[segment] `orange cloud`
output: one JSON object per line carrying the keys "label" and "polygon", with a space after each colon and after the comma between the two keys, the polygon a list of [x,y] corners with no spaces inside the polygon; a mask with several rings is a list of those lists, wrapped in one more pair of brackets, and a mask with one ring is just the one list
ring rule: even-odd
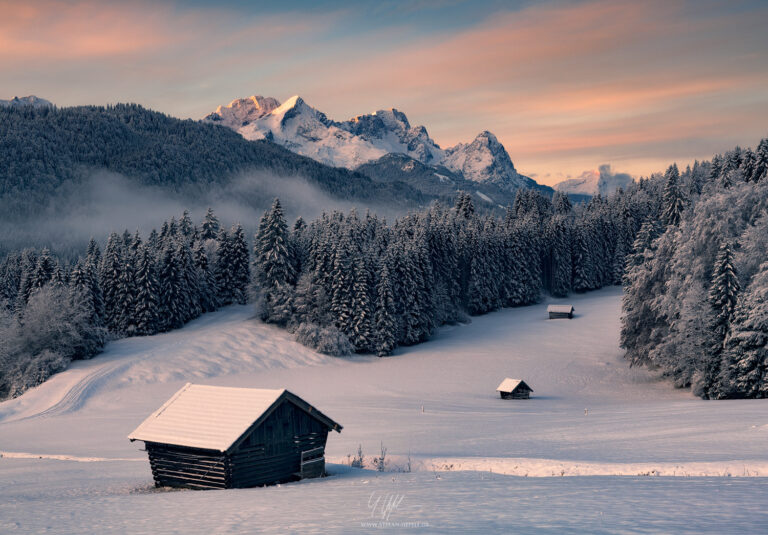
{"label": "orange cloud", "polygon": [[[0,7],[0,62],[41,62],[77,60],[119,59],[129,57],[145,59],[189,46],[195,48],[206,47],[213,51],[234,47],[241,51],[245,42],[261,43],[288,34],[309,31],[309,21],[296,20],[291,23],[271,17],[260,17],[255,21],[237,16],[235,12],[213,8],[186,10],[174,9],[172,5],[155,2],[107,2],[95,0],[44,0],[32,3],[9,3]],[[314,23],[323,23],[321,18]]]}
{"label": "orange cloud", "polygon": [[90,59],[128,55],[152,51],[168,45],[171,40],[164,28],[171,15],[169,10],[154,10],[151,17],[142,16],[141,12],[128,4],[112,4],[87,1],[69,3],[49,1],[31,4],[16,3],[4,5],[0,19],[0,61],[17,61]]}

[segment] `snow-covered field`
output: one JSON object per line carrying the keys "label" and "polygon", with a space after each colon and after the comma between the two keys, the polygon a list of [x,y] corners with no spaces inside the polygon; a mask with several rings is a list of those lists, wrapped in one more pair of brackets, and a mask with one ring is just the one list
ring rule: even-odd
{"label": "snow-covered field", "polygon": [[[676,389],[646,370],[627,368],[618,345],[620,290],[612,288],[570,298],[578,313],[574,320],[547,321],[545,305],[505,310],[474,319],[471,324],[443,328],[430,343],[398,350],[394,358],[361,357],[338,359],[319,355],[293,342],[287,332],[253,321],[249,307],[232,307],[200,318],[177,332],[113,342],[102,356],[75,365],[20,398],[0,404],[0,533],[179,532],[191,533],[290,532],[356,532],[376,530],[488,531],[562,533],[668,532],[761,533],[768,521],[768,401],[703,401]],[[141,443],[128,443],[126,435],[187,381],[220,385],[290,389],[345,426],[342,433],[328,436],[329,478],[265,488],[204,492],[155,490]],[[388,449],[389,473],[347,468],[343,464],[361,443],[365,456],[377,454],[382,443]],[[524,379],[535,391],[530,401],[500,400],[494,389],[505,376]],[[409,463],[413,473],[398,472]]]}

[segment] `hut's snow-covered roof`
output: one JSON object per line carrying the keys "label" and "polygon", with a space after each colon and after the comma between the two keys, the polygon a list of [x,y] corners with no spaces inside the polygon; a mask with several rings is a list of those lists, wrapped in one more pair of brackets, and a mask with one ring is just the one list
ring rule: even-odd
{"label": "hut's snow-covered roof", "polygon": [[222,451],[226,451],[257,421],[268,414],[280,399],[285,397],[333,429],[340,430],[340,426],[296,396],[283,389],[256,389],[187,384],[137,427],[128,437],[131,441],[136,440]]}
{"label": "hut's snow-covered roof", "polygon": [[523,385],[527,388],[532,392],[534,391],[523,381],[519,379],[505,378],[496,390],[502,392],[514,392],[519,386]]}
{"label": "hut's snow-covered roof", "polygon": [[574,311],[574,307],[571,305],[549,305],[547,309],[548,312],[561,313],[570,313]]}

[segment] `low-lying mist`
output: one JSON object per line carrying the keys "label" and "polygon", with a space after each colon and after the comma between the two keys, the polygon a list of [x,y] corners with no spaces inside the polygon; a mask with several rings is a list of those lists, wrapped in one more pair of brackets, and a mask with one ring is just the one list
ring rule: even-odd
{"label": "low-lying mist", "polygon": [[203,187],[195,185],[176,191],[154,186],[147,186],[115,173],[102,171],[93,173],[77,183],[68,183],[39,213],[13,220],[0,221],[0,254],[27,247],[47,247],[60,255],[72,257],[82,253],[91,236],[102,244],[111,232],[133,231],[137,229],[145,236],[154,228],[159,228],[163,222],[188,210],[193,220],[199,222],[208,208],[212,208],[223,225],[242,224],[248,236],[254,234],[263,211],[270,206],[275,197],[279,197],[290,222],[300,216],[307,220],[314,219],[325,211],[357,209],[362,211],[370,209],[384,216],[393,217],[401,214],[391,207],[366,205],[358,201],[346,201],[335,198],[300,177],[285,177],[266,172],[245,173],[222,184]]}

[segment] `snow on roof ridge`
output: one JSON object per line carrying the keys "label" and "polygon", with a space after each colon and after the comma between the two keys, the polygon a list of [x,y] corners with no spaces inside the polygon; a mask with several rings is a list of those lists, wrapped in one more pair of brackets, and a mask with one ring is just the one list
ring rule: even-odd
{"label": "snow on roof ridge", "polygon": [[547,308],[547,312],[570,312],[576,309],[574,309],[573,305],[556,304],[550,304]]}
{"label": "snow on roof ridge", "polygon": [[148,417],[127,437],[131,440],[138,440],[225,451],[233,445],[251,425],[261,417],[286,393],[286,389],[266,389],[193,384],[188,382],[157,410]]}
{"label": "snow on roof ridge", "polygon": [[245,390],[252,391],[275,392],[285,392],[287,389],[270,389],[264,388],[242,387],[225,386],[213,385],[201,384],[187,383],[185,387],[189,386],[197,388],[203,388],[221,390]]}
{"label": "snow on roof ridge", "polygon": [[150,417],[156,418],[160,416],[164,410],[172,404],[177,398],[179,396],[184,392],[189,389],[190,386],[192,386],[192,383],[188,382],[167,401],[156,411]]}
{"label": "snow on roof ridge", "polygon": [[500,383],[496,390],[496,391],[509,392],[513,392],[520,384],[524,384],[532,391],[525,381],[521,379],[514,379],[507,377]]}

